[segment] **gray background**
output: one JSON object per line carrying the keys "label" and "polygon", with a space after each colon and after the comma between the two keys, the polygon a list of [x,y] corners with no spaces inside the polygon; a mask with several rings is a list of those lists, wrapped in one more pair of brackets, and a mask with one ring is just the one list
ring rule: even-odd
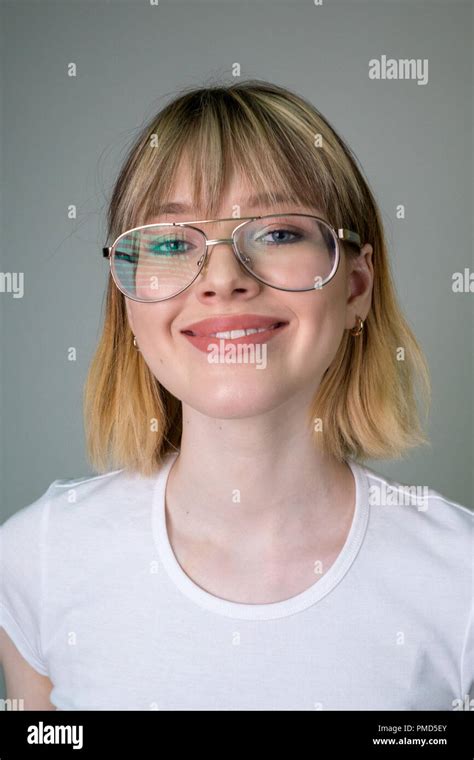
{"label": "gray background", "polygon": [[[24,272],[25,294],[21,300],[0,292],[1,500],[0,522],[41,495],[53,479],[91,474],[85,455],[82,418],[82,387],[99,333],[108,264],[100,255],[105,233],[104,216],[111,185],[128,146],[144,122],[180,87],[232,80],[231,64],[240,62],[241,78],[260,77],[296,90],[314,103],[349,143],[359,159],[379,203],[386,228],[399,300],[429,360],[433,385],[433,405],[429,431],[433,447],[422,447],[398,462],[367,462],[380,472],[410,484],[429,485],[458,503],[473,506],[473,294],[451,292],[451,275],[467,267],[473,272],[473,2],[341,2],[325,0],[322,8],[306,1],[218,2],[161,0],[156,8],[146,0],[131,2],[69,0],[65,2],[20,2],[1,2],[1,272]],[[381,57],[429,59],[429,84],[422,86],[411,80],[368,80],[368,60]],[[406,220],[395,219],[396,204],[406,205]],[[67,64],[73,60],[78,68],[77,78],[67,77]],[[77,220],[68,220],[67,206],[77,205]],[[68,361],[68,348],[76,347],[77,361]]]}

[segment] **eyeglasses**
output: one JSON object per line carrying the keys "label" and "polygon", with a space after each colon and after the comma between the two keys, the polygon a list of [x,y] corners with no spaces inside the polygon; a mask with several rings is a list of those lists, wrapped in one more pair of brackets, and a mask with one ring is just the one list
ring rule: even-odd
{"label": "eyeglasses", "polygon": [[249,275],[262,283],[279,290],[297,292],[322,288],[333,278],[338,268],[340,257],[339,239],[361,248],[360,236],[355,232],[345,229],[335,230],[326,220],[307,214],[289,213],[252,217],[241,217],[230,238],[208,239],[204,231],[194,226],[233,220],[235,217],[217,220],[147,224],[127,230],[117,237],[112,246],[102,248],[103,256],[109,260],[111,274],[118,289],[130,299],[143,302],[156,302],[169,299],[185,291],[206,268],[209,247],[221,243],[231,244],[234,255],[241,266]]}

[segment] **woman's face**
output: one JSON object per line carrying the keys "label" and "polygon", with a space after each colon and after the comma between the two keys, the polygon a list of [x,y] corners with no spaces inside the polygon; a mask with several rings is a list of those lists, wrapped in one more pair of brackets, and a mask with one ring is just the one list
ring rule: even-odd
{"label": "woman's face", "polygon": [[[267,412],[294,398],[309,403],[320,383],[322,376],[333,360],[345,330],[354,326],[356,313],[364,318],[369,309],[373,276],[370,245],[365,246],[354,264],[342,251],[337,274],[324,287],[306,292],[286,292],[263,285],[246,273],[235,258],[230,244],[221,243],[210,248],[207,267],[186,291],[168,300],[155,303],[143,303],[126,298],[128,319],[144,360],[153,374],[171,394],[200,413],[215,418],[243,418]],[[259,341],[245,361],[236,349],[230,360],[228,347],[234,340],[206,339],[217,349],[217,361],[211,362],[202,340],[190,340],[183,331],[191,325],[205,319],[229,316],[248,320],[243,326],[248,328],[257,316],[285,324],[280,328],[251,337],[251,341]],[[304,207],[287,202],[278,206],[249,208],[245,200],[253,191],[241,180],[234,176],[216,219],[231,217],[237,205],[241,217],[275,213],[294,212],[310,213],[325,218],[319,209]],[[171,201],[191,205],[187,175],[184,167],[178,174]],[[232,229],[240,222],[237,218],[203,227],[208,239],[230,237]],[[202,219],[196,211],[149,218],[146,223]],[[227,352],[227,361],[218,350],[220,344]],[[249,345],[250,340],[247,336],[237,341]]]}

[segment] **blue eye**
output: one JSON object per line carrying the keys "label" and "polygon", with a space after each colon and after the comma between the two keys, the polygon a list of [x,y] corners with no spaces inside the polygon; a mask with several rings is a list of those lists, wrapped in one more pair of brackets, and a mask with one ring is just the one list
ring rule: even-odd
{"label": "blue eye", "polygon": [[[282,229],[277,229],[271,230],[267,232],[256,241],[259,242],[266,242],[272,245],[284,244],[293,243],[301,240],[302,236],[300,233],[295,233],[289,230],[281,228]],[[284,236],[291,235],[292,239],[285,238],[285,237],[274,240],[264,241],[264,238],[269,235],[282,235]]]}

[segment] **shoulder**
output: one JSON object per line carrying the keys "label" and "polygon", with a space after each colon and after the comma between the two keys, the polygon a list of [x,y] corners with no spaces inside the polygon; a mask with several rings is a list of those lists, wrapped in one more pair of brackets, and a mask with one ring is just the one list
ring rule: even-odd
{"label": "shoulder", "polygon": [[395,541],[397,537],[402,540],[407,551],[411,548],[416,549],[419,557],[425,552],[439,560],[450,560],[468,572],[472,564],[474,528],[474,512],[469,506],[461,504],[423,483],[408,484],[380,474],[370,467],[362,466],[367,479],[368,499],[372,524],[383,530],[387,540]]}
{"label": "shoulder", "polygon": [[63,546],[72,546],[83,538],[85,542],[102,528],[112,529],[128,521],[132,513],[137,517],[148,509],[155,479],[121,469],[98,475],[54,480],[36,500],[20,508],[0,525],[0,543],[4,562],[32,561],[44,548],[50,556],[53,545],[59,540]]}
{"label": "shoulder", "polygon": [[74,494],[82,497],[92,494],[102,486],[112,483],[123,470],[118,470],[101,475],[66,479],[58,479],[52,482],[40,496],[8,517],[0,526],[0,535],[6,543],[6,539],[12,540],[16,538],[28,541],[31,547],[36,543],[35,539],[39,538],[52,508],[61,511],[60,506],[74,501]]}
{"label": "shoulder", "polygon": [[121,529],[125,531],[139,527],[139,523],[148,520],[155,488],[167,468],[161,465],[154,474],[148,476],[123,468],[96,475],[57,479],[33,502],[21,508],[0,525],[0,539],[5,547],[10,547],[9,555],[13,553],[15,545],[21,553],[23,548],[30,554],[44,546],[49,557],[59,542],[64,547],[74,548],[94,538],[96,544],[103,534],[110,536],[111,532],[117,533]]}
{"label": "shoulder", "polygon": [[431,513],[434,518],[445,520],[453,524],[465,527],[473,523],[474,507],[461,504],[432,488],[427,484],[419,483],[409,484],[379,473],[367,466],[361,465],[368,479],[370,503],[376,506],[415,506],[417,512],[424,512]]}

